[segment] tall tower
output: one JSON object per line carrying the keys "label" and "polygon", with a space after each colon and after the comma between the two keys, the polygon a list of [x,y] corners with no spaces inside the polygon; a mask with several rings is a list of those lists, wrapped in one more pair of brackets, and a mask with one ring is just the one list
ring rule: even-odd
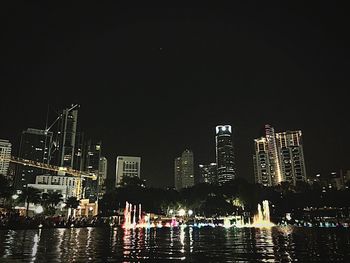
{"label": "tall tower", "polygon": [[182,154],[181,158],[182,174],[182,188],[192,187],[194,184],[194,161],[193,152],[190,150],[186,149]]}
{"label": "tall tower", "polygon": [[278,148],[281,161],[281,167],[282,177],[283,181],[287,181],[295,185],[299,181],[306,181],[306,173],[304,157],[302,139],[302,133],[299,129],[299,131],[289,131],[278,133],[276,135],[277,146]]}
{"label": "tall tower", "polygon": [[253,157],[254,161],[255,182],[267,186],[271,186],[279,184],[284,181],[289,182],[294,185],[299,181],[306,181],[306,173],[305,164],[302,141],[302,133],[300,130],[296,131],[290,131],[275,133],[273,128],[269,125],[265,125],[266,137],[262,137],[254,140],[255,144],[255,153]]}
{"label": "tall tower", "polygon": [[178,190],[185,188],[192,187],[194,184],[194,161],[193,152],[187,149],[182,153],[181,157],[177,157],[175,160],[175,170],[174,168],[175,176],[175,189]]}
{"label": "tall tower", "polygon": [[220,125],[216,127],[216,156],[217,170],[217,174],[218,184],[222,184],[229,181],[234,179],[236,177],[235,160],[234,155],[234,151],[232,139],[232,129],[230,125]]}
{"label": "tall tower", "polygon": [[100,157],[99,167],[98,182],[98,193],[101,198],[106,192],[106,188],[107,172],[107,158],[105,157]]}
{"label": "tall tower", "polygon": [[179,191],[181,188],[182,190],[182,168],[181,157],[177,157],[174,162],[174,173],[175,189]]}
{"label": "tall tower", "polygon": [[11,144],[8,140],[0,140],[0,175],[4,175],[7,176],[10,162],[12,145]]}
{"label": "tall tower", "polygon": [[261,138],[255,139],[254,142],[255,150],[255,154],[253,155],[254,163],[255,182],[261,184],[265,186],[272,186],[272,182],[270,164],[270,160],[268,151],[268,147],[266,138],[262,137]]}
{"label": "tall tower", "polygon": [[59,154],[58,165],[62,167],[73,167],[74,156],[75,150],[75,145],[77,125],[78,111],[76,108],[79,105],[75,105],[68,109],[68,108],[63,110],[61,119],[60,119],[58,136],[59,140]]}
{"label": "tall tower", "polygon": [[102,145],[101,147],[101,142],[94,142],[90,139],[87,143],[86,147],[85,168],[84,170],[90,174],[96,174],[97,176],[97,180],[93,180],[89,178],[86,178],[84,184],[84,196],[89,199],[93,202],[97,200],[98,196],[98,192],[99,172],[99,168],[101,155]]}
{"label": "tall tower", "polygon": [[272,126],[267,124],[266,126],[265,124],[266,140],[268,153],[269,157],[270,167],[270,171],[272,179],[272,185],[276,185],[281,183],[282,179],[280,164],[276,142],[276,139],[274,129]]}

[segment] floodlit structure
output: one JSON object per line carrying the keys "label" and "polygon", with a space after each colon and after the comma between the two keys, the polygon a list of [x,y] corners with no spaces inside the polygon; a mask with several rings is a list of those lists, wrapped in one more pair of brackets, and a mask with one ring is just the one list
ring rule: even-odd
{"label": "floodlit structure", "polygon": [[255,182],[267,186],[277,185],[284,181],[289,182],[294,185],[299,181],[306,181],[306,173],[302,140],[302,131],[290,131],[275,133],[273,127],[265,125],[266,137],[262,137],[254,140],[255,152],[253,156],[255,177]]}
{"label": "floodlit structure", "polygon": [[231,180],[235,179],[236,173],[234,151],[232,136],[232,127],[229,125],[220,125],[216,127],[216,153],[217,175],[218,184],[222,184]]}

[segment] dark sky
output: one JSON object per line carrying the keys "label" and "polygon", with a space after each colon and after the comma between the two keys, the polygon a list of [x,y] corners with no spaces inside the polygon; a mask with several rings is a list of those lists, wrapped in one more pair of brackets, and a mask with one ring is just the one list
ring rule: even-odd
{"label": "dark sky", "polygon": [[308,175],[343,168],[350,168],[350,132],[348,87],[349,58],[346,8],[333,1],[323,4],[316,1],[312,4],[293,2],[268,6],[264,3],[256,4],[234,1],[235,6],[221,9],[176,8],[142,9],[126,8],[116,5],[92,5],[84,2],[65,5],[48,6],[16,1],[14,6],[1,6],[1,69],[0,138],[9,139],[17,148],[21,131],[29,127],[44,128],[48,104],[56,108],[62,108],[74,103],[80,103],[79,128],[92,138],[103,140],[103,150],[109,162],[109,175],[113,176],[116,155],[133,155],[142,157],[142,175],[153,186],[173,185],[173,160],[186,148],[193,149],[196,163],[215,162],[215,125],[228,124],[233,125],[238,174],[250,180],[253,174],[252,161],[253,139],[259,136],[264,124],[269,123],[278,131],[302,129],[304,137],[304,150]]}

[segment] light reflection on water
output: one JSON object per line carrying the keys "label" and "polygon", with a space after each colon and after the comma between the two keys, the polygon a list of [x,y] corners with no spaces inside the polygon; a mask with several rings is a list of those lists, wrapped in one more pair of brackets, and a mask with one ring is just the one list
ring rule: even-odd
{"label": "light reflection on water", "polygon": [[163,262],[169,260],[179,261],[204,262],[293,262],[297,261],[302,262],[319,261],[328,262],[332,261],[345,262],[350,262],[350,229],[299,228],[289,227],[275,227],[271,229],[237,228],[228,229],[222,228],[204,228],[181,227],[177,228],[125,229],[117,228],[83,228],[26,230],[0,230],[0,262],[136,262],[154,261]]}

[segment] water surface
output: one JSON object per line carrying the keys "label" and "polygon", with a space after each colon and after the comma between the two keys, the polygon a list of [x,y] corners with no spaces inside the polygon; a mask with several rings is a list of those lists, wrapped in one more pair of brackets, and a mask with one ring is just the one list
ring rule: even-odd
{"label": "water surface", "polygon": [[170,261],[201,262],[320,262],[350,262],[350,229],[338,228],[308,228],[286,227],[273,227],[272,229],[236,228],[227,229],[220,227],[213,228],[209,227],[199,228],[186,227],[188,228],[166,228],[134,229],[126,230],[118,228],[84,228],[28,230],[0,230],[0,262],[166,262]]}

